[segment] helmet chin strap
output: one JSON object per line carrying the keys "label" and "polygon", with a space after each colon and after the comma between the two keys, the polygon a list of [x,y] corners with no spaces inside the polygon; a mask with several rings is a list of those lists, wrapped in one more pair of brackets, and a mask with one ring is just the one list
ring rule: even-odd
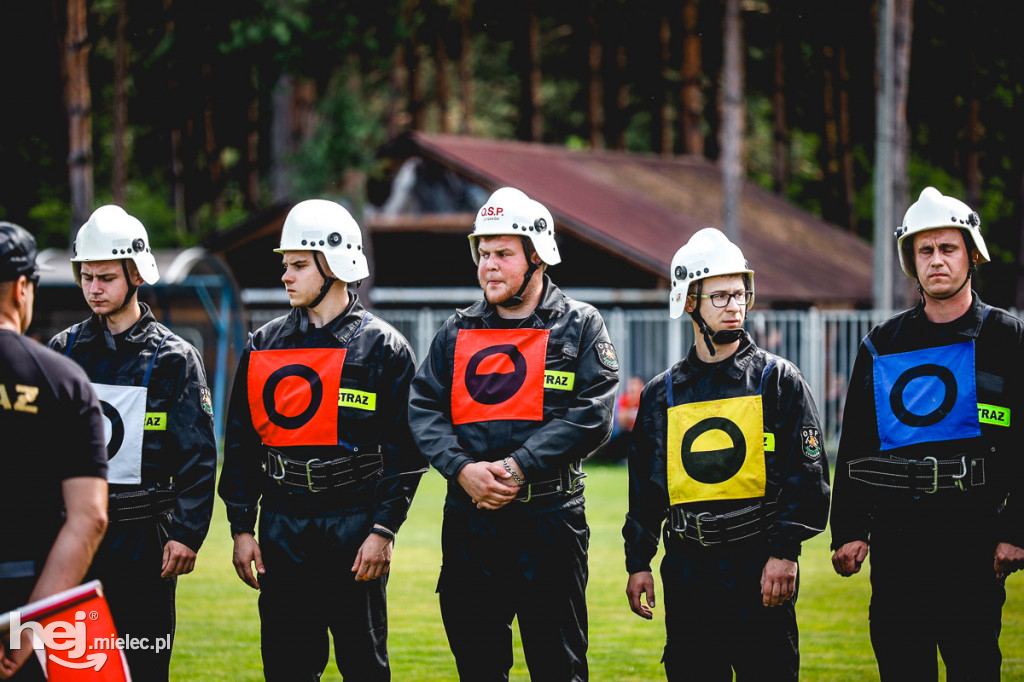
{"label": "helmet chin strap", "polygon": [[335,282],[340,281],[336,278],[328,276],[322,266],[319,259],[320,251],[314,251],[314,262],[319,272],[323,278],[324,282],[316,298],[310,304],[305,307],[310,308],[315,308],[321,303]]}
{"label": "helmet chin strap", "polygon": [[[523,283],[516,292],[502,301],[495,304],[496,305],[508,308],[515,307],[523,304],[524,300],[522,296],[526,289],[534,273],[538,270],[540,266],[534,262],[528,255],[528,269],[524,277]],[[528,251],[526,247],[526,238],[522,237],[524,248],[524,253]]]}
{"label": "helmet chin strap", "polygon": [[711,356],[714,357],[716,353],[715,345],[727,345],[740,340],[743,336],[743,328],[737,329],[720,330],[716,332],[712,331],[710,327],[703,318],[700,312],[700,308],[703,279],[697,282],[696,302],[694,310],[691,314],[691,318],[696,322],[701,333],[706,346]]}
{"label": "helmet chin strap", "polygon": [[[963,283],[959,286],[957,290],[952,293],[945,296],[936,296],[929,294],[930,297],[936,300],[947,300],[955,296],[966,286],[973,276],[976,268],[976,263],[971,263],[967,274]],[[919,279],[917,288],[923,304],[925,302],[924,291]]]}

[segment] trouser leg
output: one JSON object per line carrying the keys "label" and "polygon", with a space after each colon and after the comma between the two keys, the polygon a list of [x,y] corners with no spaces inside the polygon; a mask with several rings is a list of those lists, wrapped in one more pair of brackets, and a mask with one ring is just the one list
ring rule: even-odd
{"label": "trouser leg", "polygon": [[442,529],[443,564],[437,587],[442,618],[448,640],[461,680],[468,682],[503,682],[509,679],[509,672],[512,666],[512,624],[517,596],[509,584],[510,575],[502,565],[508,553],[498,538],[498,515],[450,506],[445,511]]}
{"label": "trouser leg", "polygon": [[662,578],[667,638],[663,660],[669,680],[730,681],[735,670],[736,680],[795,681],[799,675],[799,641],[794,602],[790,601],[776,608],[764,608],[760,592],[760,577],[768,557],[763,547],[753,543],[706,550],[695,548],[667,554],[662,564]]}
{"label": "trouser leg", "polygon": [[[127,645],[124,654],[134,679],[158,682],[168,680],[175,624],[175,608],[176,578],[134,579],[125,577],[104,582],[104,590],[119,636],[125,640]],[[141,646],[131,646],[133,641]]]}
{"label": "trouser leg", "polygon": [[584,507],[580,506],[526,518],[532,523],[523,526],[518,545],[525,550],[519,553],[526,563],[518,573],[520,597],[518,615],[524,651],[531,678],[535,682],[582,682],[589,679],[587,656],[588,642],[588,617],[586,601],[586,589],[588,578],[587,554],[589,545],[589,529],[586,522]]}
{"label": "trouser leg", "polygon": [[343,515],[323,520],[326,539],[328,546],[322,565],[337,568],[332,572],[327,570],[321,580],[327,591],[325,616],[333,637],[337,666],[344,680],[356,682],[385,682],[391,679],[387,645],[388,628],[386,600],[386,589],[389,573],[374,581],[356,581],[350,567],[373,522],[368,513]]}
{"label": "trouser leg", "polygon": [[954,596],[952,604],[947,604],[936,631],[939,650],[945,663],[948,682],[999,682],[1002,656],[999,646],[1002,607],[1005,601],[1005,585],[1003,581],[995,579],[991,556],[983,550],[978,553],[973,566],[964,571],[966,577],[961,588]]}
{"label": "trouser leg", "polygon": [[[170,516],[165,515],[154,520],[118,523],[110,526],[94,559],[88,579],[100,579],[118,635],[126,641],[124,654],[133,679],[160,682],[168,680],[176,622],[175,599],[177,578],[161,578],[164,547],[168,539]],[[162,642],[158,650],[157,639]]]}
{"label": "trouser leg", "polygon": [[329,646],[322,585],[317,584],[317,574],[313,571],[315,557],[310,555],[307,545],[316,543],[319,535],[311,519],[296,519],[264,509],[261,513],[259,542],[266,572],[260,578],[259,610],[261,621],[261,650],[265,679],[269,682],[288,682],[319,679],[329,660]]}

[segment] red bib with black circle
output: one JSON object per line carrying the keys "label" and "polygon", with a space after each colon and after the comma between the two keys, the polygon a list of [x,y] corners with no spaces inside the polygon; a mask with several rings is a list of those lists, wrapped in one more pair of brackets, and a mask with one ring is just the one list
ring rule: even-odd
{"label": "red bib with black circle", "polygon": [[504,420],[541,421],[543,416],[544,380],[545,362],[549,331],[534,329],[485,329],[481,330],[460,330],[456,341],[452,392],[451,397],[452,419],[454,424]]}
{"label": "red bib with black circle", "polygon": [[281,350],[251,351],[249,360],[248,379],[248,398],[253,425],[266,445],[275,446],[319,445],[338,445],[338,399],[342,369],[346,353],[346,349],[288,349]]}

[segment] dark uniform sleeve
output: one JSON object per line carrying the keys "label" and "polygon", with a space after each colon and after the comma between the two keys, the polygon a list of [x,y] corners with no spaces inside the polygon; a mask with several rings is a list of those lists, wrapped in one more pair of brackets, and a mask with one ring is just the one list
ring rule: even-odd
{"label": "dark uniform sleeve", "polygon": [[666,411],[665,401],[660,399],[658,387],[664,383],[664,373],[647,384],[642,392],[635,424],[630,435],[628,448],[629,506],[622,532],[624,540],[627,572],[631,574],[651,570],[651,562],[657,552],[662,526],[667,515],[669,504],[667,491],[664,486],[665,476],[665,448],[658,434],[659,427],[657,415]]}
{"label": "dark uniform sleeve", "polygon": [[428,353],[412,381],[410,393],[409,420],[417,445],[430,464],[449,480],[454,480],[465,466],[475,461],[461,445],[453,427],[451,415],[451,393],[452,369],[447,360],[446,353],[448,335],[454,332],[454,326],[450,318],[435,335]]}
{"label": "dark uniform sleeve", "polygon": [[401,344],[394,352],[382,374],[381,386],[390,387],[387,419],[382,424],[382,450],[384,454],[384,473],[376,486],[375,499],[374,523],[384,526],[396,533],[404,522],[421,477],[427,471],[426,462],[416,446],[409,426],[408,411],[410,385],[415,371],[415,357],[407,344]]}
{"label": "dark uniform sleeve", "polygon": [[1000,455],[1011,459],[1006,469],[1006,485],[1008,492],[997,518],[995,532],[995,540],[1024,548],[1024,459],[1020,452],[1020,445],[1024,439],[1024,362],[1024,326],[1015,320],[1017,332],[1013,348],[1001,362],[1008,363],[1011,368],[1007,382],[1009,393],[1012,435],[1008,442],[1016,444],[1013,454],[1004,449]]}
{"label": "dark uniform sleeve", "polygon": [[183,344],[184,348],[184,363],[178,378],[176,395],[168,418],[168,433],[177,439],[179,462],[174,478],[176,493],[176,500],[169,539],[182,543],[195,551],[199,550],[209,529],[213,508],[217,453],[212,411],[204,365],[197,351],[191,345]]}
{"label": "dark uniform sleeve", "polygon": [[547,422],[512,453],[522,469],[528,482],[533,473],[541,469],[555,470],[585,458],[607,440],[612,431],[614,406],[618,382],[618,372],[605,367],[599,360],[598,344],[611,345],[603,320],[595,309],[587,318],[583,334],[575,381],[579,388],[565,413]]}
{"label": "dark uniform sleeve", "polygon": [[262,465],[265,449],[258,434],[253,426],[248,401],[247,377],[251,347],[251,343],[244,350],[236,372],[230,398],[225,433],[224,458],[218,490],[219,495],[225,504],[231,532],[255,534],[258,511],[257,505],[261,494],[263,472]]}
{"label": "dark uniform sleeve", "polygon": [[878,451],[877,425],[875,421],[871,383],[871,356],[862,341],[853,369],[845,402],[840,443],[838,448],[830,524],[832,538],[831,548],[835,550],[850,542],[857,541],[869,542],[870,503],[863,496],[860,486],[854,486],[849,476],[848,467],[850,460],[870,456]]}
{"label": "dark uniform sleeve", "polygon": [[819,418],[810,390],[800,372],[788,361],[780,360],[773,374],[778,378],[774,381],[769,377],[762,400],[774,395],[777,402],[775,413],[781,418],[780,426],[775,431],[775,450],[774,457],[778,489],[776,513],[768,532],[771,556],[795,561],[799,555],[802,542],[824,531],[828,520],[830,497],[827,456],[821,432]]}

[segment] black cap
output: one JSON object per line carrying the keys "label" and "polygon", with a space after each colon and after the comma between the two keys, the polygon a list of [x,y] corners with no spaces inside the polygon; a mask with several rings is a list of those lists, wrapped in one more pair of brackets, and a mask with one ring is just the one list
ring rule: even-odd
{"label": "black cap", "polygon": [[0,222],[0,282],[17,280],[22,274],[32,278],[38,275],[39,269],[36,263],[37,248],[35,239],[28,231],[17,225],[7,222]]}

